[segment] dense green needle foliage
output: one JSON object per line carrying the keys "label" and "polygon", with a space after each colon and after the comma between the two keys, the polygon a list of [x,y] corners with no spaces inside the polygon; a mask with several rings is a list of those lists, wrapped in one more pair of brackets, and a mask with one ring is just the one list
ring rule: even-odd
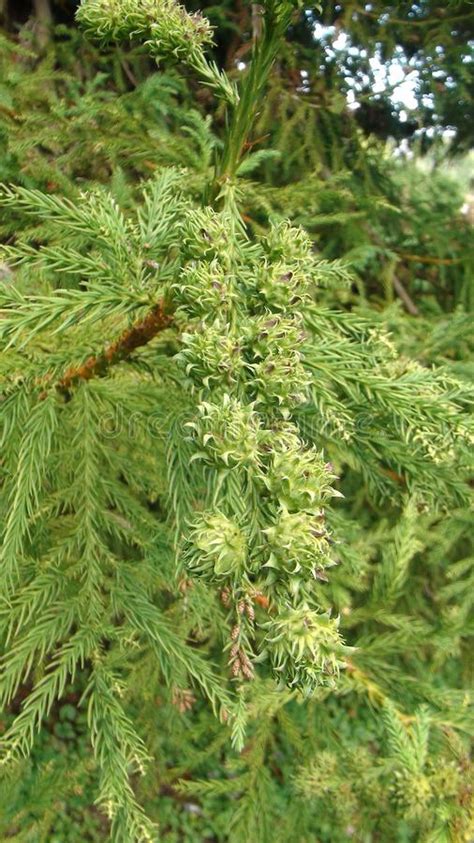
{"label": "dense green needle foliage", "polygon": [[[75,81],[68,67],[59,75],[44,59],[23,89],[10,56],[32,57],[5,42],[4,97],[10,99],[1,126],[6,149],[0,198],[2,281],[0,289],[1,425],[0,705],[5,717],[0,734],[0,831],[3,839],[20,841],[113,840],[122,843],[159,840],[305,843],[311,841],[468,841],[473,835],[469,637],[472,633],[473,558],[468,536],[473,434],[469,375],[472,233],[458,214],[458,202],[403,185],[406,178],[370,146],[352,171],[349,157],[363,146],[359,138],[330,180],[319,169],[303,137],[300,176],[282,137],[274,150],[252,152],[249,138],[272,118],[261,97],[279,88],[269,75],[299,4],[284,0],[268,0],[260,10],[249,67],[238,85],[207,56],[213,34],[208,20],[169,0],[84,0],[76,16],[89,38],[103,42],[137,40],[171,75],[153,76],[130,92],[103,91],[103,78]],[[203,117],[176,71],[176,61],[220,100],[212,121]],[[449,268],[433,295],[417,270],[429,253],[430,238],[439,240],[436,260]],[[439,221],[457,220],[456,238],[425,230],[427,194]],[[392,301],[399,290],[419,315],[410,321]],[[31,97],[40,107],[20,121],[14,115]],[[416,270],[399,277],[408,250]],[[294,123],[296,138],[304,122],[304,104]],[[276,154],[286,165],[285,176],[275,175]],[[61,121],[59,134],[48,124],[52,113]],[[421,289],[428,305],[420,315],[417,303]]]}

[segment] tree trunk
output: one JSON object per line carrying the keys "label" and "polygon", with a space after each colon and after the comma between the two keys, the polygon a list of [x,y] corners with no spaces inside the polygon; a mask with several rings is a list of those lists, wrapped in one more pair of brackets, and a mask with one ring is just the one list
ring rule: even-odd
{"label": "tree trunk", "polygon": [[35,28],[35,32],[38,45],[43,50],[47,45],[49,41],[53,22],[53,17],[50,2],[50,0],[34,0]]}

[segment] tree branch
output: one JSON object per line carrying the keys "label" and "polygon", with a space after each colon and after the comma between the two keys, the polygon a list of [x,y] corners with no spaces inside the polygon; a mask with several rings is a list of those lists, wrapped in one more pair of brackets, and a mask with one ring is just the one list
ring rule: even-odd
{"label": "tree branch", "polygon": [[[130,356],[136,349],[147,344],[156,336],[171,325],[174,317],[169,313],[165,302],[158,302],[144,318],[138,321],[130,328],[123,332],[117,340],[108,346],[98,356],[92,356],[81,365],[70,367],[55,385],[56,389],[68,396],[72,387],[81,381],[89,380],[94,377],[102,377],[107,374],[110,367]],[[43,392],[41,397],[46,397]]]}
{"label": "tree branch", "polygon": [[258,4],[252,4],[252,58],[245,78],[243,82],[240,99],[232,114],[221,157],[216,169],[217,192],[225,181],[234,178],[243,154],[246,149],[245,145],[253,124],[260,100],[286,30],[291,20],[292,8],[291,3],[281,7],[271,4],[264,8]]}
{"label": "tree branch", "polygon": [[414,316],[418,316],[419,312],[418,308],[413,301],[409,295],[407,291],[400,280],[395,276],[393,276],[393,286],[397,294],[403,303],[406,309],[410,314]]}

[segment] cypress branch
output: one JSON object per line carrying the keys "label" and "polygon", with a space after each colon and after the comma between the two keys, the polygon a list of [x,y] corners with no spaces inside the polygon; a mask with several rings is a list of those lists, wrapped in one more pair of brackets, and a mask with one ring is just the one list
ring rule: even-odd
{"label": "cypress branch", "polygon": [[59,391],[68,394],[72,386],[81,381],[86,381],[94,377],[103,377],[107,374],[109,367],[128,358],[136,349],[146,345],[162,331],[166,330],[174,322],[171,314],[167,312],[167,304],[160,302],[154,306],[146,316],[136,322],[116,340],[105,348],[103,352],[95,357],[91,357],[82,365],[69,368],[55,386]]}
{"label": "cypress branch", "polygon": [[[88,732],[92,749],[86,765],[70,762],[70,788],[88,774],[116,843],[157,840],[155,816],[161,817],[164,834],[221,835],[225,840],[282,843],[295,839],[368,837],[381,828],[388,839],[445,839],[466,834],[466,737],[473,726],[466,685],[466,635],[472,631],[472,557],[467,542],[471,389],[459,364],[469,337],[470,319],[462,312],[432,333],[421,297],[403,272],[403,285],[421,313],[408,321],[393,304],[367,312],[364,285],[390,279],[397,237],[415,253],[429,250],[409,221],[433,200],[419,202],[407,215],[401,172],[389,181],[380,150],[339,131],[344,120],[320,104],[283,90],[284,54],[277,75],[269,76],[296,3],[268,0],[255,23],[252,60],[238,87],[207,57],[211,26],[170,0],[84,0],[78,16],[93,37],[144,41],[153,57],[186,63],[225,101],[225,121],[187,110],[185,84],[160,74],[129,92],[129,80],[140,80],[142,60],[131,53],[126,95],[115,97],[112,80],[67,86],[67,101],[46,98],[47,113],[67,114],[59,132],[30,116],[9,128],[18,157],[35,148],[37,166],[20,177],[47,185],[54,195],[27,187],[3,188],[0,197],[10,244],[1,250],[9,266],[0,290],[2,461],[0,465],[3,580],[0,607],[0,697],[8,719],[3,760],[23,763],[25,784],[55,787],[54,776],[37,772],[36,733],[47,733],[72,712],[74,745]],[[0,776],[0,837],[62,836],[31,796],[35,818],[32,822]],[[252,135],[270,135],[281,150],[252,153]],[[78,180],[106,179],[113,168],[112,184],[77,192]],[[459,270],[446,251],[435,266],[444,274]],[[37,86],[52,76],[47,67],[32,74]],[[391,227],[377,243],[385,213]],[[319,169],[338,160],[336,176]],[[197,802],[177,800],[177,779],[182,792]],[[58,164],[41,150],[59,149]]]}

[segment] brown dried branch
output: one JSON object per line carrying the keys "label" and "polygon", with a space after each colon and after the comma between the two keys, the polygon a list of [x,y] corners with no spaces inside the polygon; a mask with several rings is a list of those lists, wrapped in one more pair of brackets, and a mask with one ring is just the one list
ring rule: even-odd
{"label": "brown dried branch", "polygon": [[398,256],[403,259],[409,261],[429,264],[438,265],[452,265],[460,263],[460,259],[450,258],[440,258],[429,256],[424,256],[412,254],[401,252],[397,252]]}
{"label": "brown dried branch", "polygon": [[170,326],[173,321],[172,315],[167,309],[166,302],[158,302],[144,318],[138,321],[130,328],[123,332],[119,338],[107,347],[98,356],[92,356],[81,365],[70,367],[55,385],[58,390],[68,395],[72,387],[81,381],[85,381],[95,377],[103,377],[111,366],[130,356],[136,349],[147,344],[158,334]]}

